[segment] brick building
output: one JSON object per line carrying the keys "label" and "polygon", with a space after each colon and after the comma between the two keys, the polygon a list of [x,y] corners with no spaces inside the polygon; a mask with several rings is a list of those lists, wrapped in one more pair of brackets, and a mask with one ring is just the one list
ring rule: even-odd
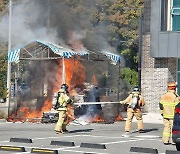
{"label": "brick building", "polygon": [[[167,91],[167,83],[170,81],[180,82],[180,75],[178,72],[180,69],[180,64],[178,58],[180,55],[180,22],[178,23],[180,20],[180,8],[178,8],[180,5],[180,0],[145,0],[144,6],[143,23],[143,41],[142,58],[141,67],[142,65],[141,74],[141,84],[142,92],[145,98],[146,103],[145,112],[159,112],[159,102],[161,95]],[[180,92],[180,87],[178,87],[177,91]]]}

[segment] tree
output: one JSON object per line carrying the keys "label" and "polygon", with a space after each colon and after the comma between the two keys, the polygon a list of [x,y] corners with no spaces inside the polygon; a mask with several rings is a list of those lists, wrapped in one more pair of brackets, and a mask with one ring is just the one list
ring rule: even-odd
{"label": "tree", "polygon": [[97,27],[103,23],[106,25],[106,31],[108,32],[104,38],[108,38],[108,41],[111,46],[116,47],[117,51],[125,58],[126,62],[126,67],[130,67],[128,68],[124,68],[122,71],[121,77],[126,80],[129,84],[133,85],[137,85],[138,75],[137,77],[138,61],[138,36],[139,38],[138,29],[138,21],[140,14],[140,9],[143,9],[143,6],[144,0],[100,0],[96,2],[98,2],[97,9],[93,15],[92,20],[93,25]]}

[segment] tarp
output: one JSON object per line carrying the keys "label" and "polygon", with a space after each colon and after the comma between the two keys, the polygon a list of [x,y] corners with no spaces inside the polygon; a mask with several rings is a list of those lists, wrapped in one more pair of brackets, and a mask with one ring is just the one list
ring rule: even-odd
{"label": "tarp", "polygon": [[[8,62],[11,63],[13,62],[18,63],[20,59],[23,58],[23,55],[26,55],[26,57],[30,56],[32,58],[37,58],[37,55],[42,55],[45,50],[47,55],[47,50],[51,49],[50,50],[54,53],[59,56],[65,58],[70,58],[76,55],[81,56],[88,56],[92,54],[93,55],[97,55],[98,59],[100,56],[98,55],[102,55],[105,56],[114,63],[116,63],[120,61],[120,55],[115,54],[105,51],[99,51],[95,52],[89,51],[75,51],[69,48],[66,48],[59,45],[54,44],[49,42],[40,41],[36,40],[38,41],[34,41],[20,48],[18,48],[9,52],[8,55]],[[24,53],[21,54],[21,52],[22,52]],[[22,54],[22,57],[21,56]]]}

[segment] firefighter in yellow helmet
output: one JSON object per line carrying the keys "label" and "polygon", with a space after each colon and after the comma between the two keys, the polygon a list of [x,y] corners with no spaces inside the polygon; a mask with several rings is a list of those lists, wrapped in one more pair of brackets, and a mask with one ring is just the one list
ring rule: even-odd
{"label": "firefighter in yellow helmet", "polygon": [[163,121],[164,125],[163,135],[162,139],[164,144],[166,145],[170,144],[174,144],[175,143],[171,143],[172,137],[171,139],[172,135],[171,133],[172,129],[174,116],[174,111],[175,107],[178,103],[179,101],[179,97],[177,93],[176,92],[176,86],[177,86],[175,82],[169,82],[168,85],[168,89],[167,93],[166,93],[161,97],[159,105],[160,109],[160,112],[163,117]]}
{"label": "firefighter in yellow helmet", "polygon": [[129,96],[124,100],[119,102],[122,104],[128,104],[127,111],[127,119],[125,125],[125,131],[127,135],[130,133],[132,122],[133,117],[135,116],[138,122],[137,121],[138,129],[139,133],[144,133],[143,122],[141,107],[143,107],[145,104],[144,99],[140,91],[139,87],[135,86],[137,87],[134,87],[133,92],[129,94]]}
{"label": "firefighter in yellow helmet", "polygon": [[62,84],[61,88],[58,92],[57,102],[56,103],[55,108],[59,113],[59,118],[57,123],[55,127],[55,130],[57,134],[61,134],[65,132],[63,131],[66,131],[66,126],[65,121],[66,123],[66,118],[67,104],[72,103],[72,101],[68,95],[68,85],[66,84]]}

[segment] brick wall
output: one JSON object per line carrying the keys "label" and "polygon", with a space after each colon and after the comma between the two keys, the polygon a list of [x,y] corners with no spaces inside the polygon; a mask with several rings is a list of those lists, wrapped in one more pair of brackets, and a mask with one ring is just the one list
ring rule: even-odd
{"label": "brick wall", "polygon": [[144,106],[144,111],[149,112],[159,112],[159,102],[160,98],[167,90],[167,83],[170,81],[175,81],[176,79],[176,60],[175,58],[171,58],[167,59],[168,58],[162,58],[156,59],[151,57],[150,54],[150,35],[144,35],[143,38],[143,43],[142,62],[141,83],[142,91],[146,104],[145,108]]}
{"label": "brick wall", "polygon": [[176,59],[174,58],[162,58],[156,59],[151,57],[150,54],[150,11],[151,1],[149,0],[145,0],[144,12],[143,25],[143,43],[142,56],[142,60],[141,67],[142,65],[141,74],[141,83],[142,93],[144,97],[146,105],[145,104],[144,111],[147,112],[151,112],[158,113],[159,111],[159,102],[160,98],[167,90],[167,83],[170,81],[176,81]]}

